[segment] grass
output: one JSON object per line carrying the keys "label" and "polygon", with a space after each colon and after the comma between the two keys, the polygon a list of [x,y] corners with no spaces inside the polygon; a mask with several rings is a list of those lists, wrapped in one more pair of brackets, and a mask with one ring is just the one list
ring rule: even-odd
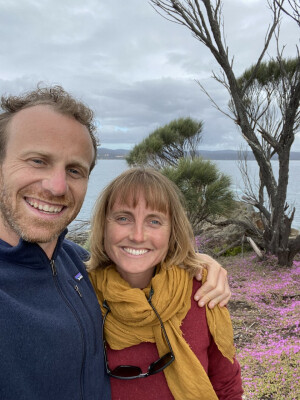
{"label": "grass", "polygon": [[222,258],[220,262],[228,271],[230,284],[232,292],[232,298],[228,306],[233,322],[237,352],[237,357],[241,365],[245,400],[300,400],[300,334],[299,324],[300,298],[300,287],[299,283],[300,261],[295,261],[292,268],[281,268],[276,265],[276,261],[271,258],[259,263],[253,253],[249,253],[243,258],[239,256]]}

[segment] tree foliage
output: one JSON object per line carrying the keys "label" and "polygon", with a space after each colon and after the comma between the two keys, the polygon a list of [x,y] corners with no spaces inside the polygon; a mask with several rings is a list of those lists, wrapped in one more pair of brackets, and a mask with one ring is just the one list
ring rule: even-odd
{"label": "tree foliage", "polygon": [[216,165],[209,161],[198,158],[191,159],[189,158],[181,158],[178,163],[177,167],[165,167],[161,172],[164,174],[177,185],[183,194],[185,199],[188,217],[196,234],[201,227],[201,225],[208,217],[213,218],[219,215],[225,215],[231,211],[234,205],[233,194],[230,188],[231,182],[230,178],[219,171]]}
{"label": "tree foliage", "polygon": [[146,165],[158,168],[168,165],[177,165],[179,159],[186,156],[195,157],[197,149],[202,137],[202,132],[203,122],[194,120],[190,118],[181,118],[172,121],[168,124],[157,129],[146,138],[139,144],[136,145],[126,158],[127,163],[131,166],[138,165]]}
{"label": "tree foliage", "polygon": [[[269,0],[268,3],[272,12],[272,21],[267,31],[260,55],[252,67],[239,79],[235,76],[233,68],[233,59],[229,59],[229,53],[225,38],[221,0],[149,0],[156,10],[170,20],[186,27],[192,32],[193,36],[208,48],[221,68],[220,75],[213,74],[214,78],[226,88],[230,97],[229,113],[220,109],[201,84],[202,89],[209,97],[217,108],[231,118],[239,127],[243,137],[251,148],[259,168],[259,187],[258,194],[252,193],[246,195],[246,201],[254,205],[260,213],[263,224],[262,236],[266,252],[276,255],[280,265],[291,265],[294,257],[300,251],[300,235],[295,239],[290,239],[291,225],[294,217],[295,209],[289,207],[286,201],[289,176],[289,160],[291,148],[299,125],[300,75],[300,58],[297,52],[294,60],[284,60],[279,44],[281,11],[286,12],[284,0]],[[276,60],[272,60],[268,63],[263,63],[270,42],[273,37],[276,41],[278,50]],[[294,11],[290,14],[297,23],[299,22],[299,7],[297,2],[289,1],[290,6],[295,6]],[[276,154],[278,159],[278,172],[274,173],[270,158]]]}
{"label": "tree foliage", "polygon": [[202,131],[203,123],[189,118],[181,118],[171,122],[164,126],[159,128],[152,133],[132,150],[126,159],[129,165],[146,165],[152,167],[157,168],[178,186],[182,192],[184,197],[188,216],[196,233],[199,229],[202,222],[208,217],[212,218],[217,215],[223,215],[233,208],[233,195],[230,189],[230,178],[220,173],[215,164],[209,161],[205,161],[201,158],[197,157],[197,148],[202,136]]}

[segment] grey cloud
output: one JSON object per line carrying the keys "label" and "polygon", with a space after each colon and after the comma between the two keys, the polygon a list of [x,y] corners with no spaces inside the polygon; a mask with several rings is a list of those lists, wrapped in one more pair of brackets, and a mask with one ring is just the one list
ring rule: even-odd
{"label": "grey cloud", "polygon": [[[203,147],[236,148],[242,139],[234,123],[215,109],[194,80],[199,79],[219,105],[226,108],[229,97],[223,87],[210,78],[212,70],[218,72],[219,68],[209,51],[185,28],[167,21],[156,13],[145,0],[112,0],[108,1],[88,0],[84,2],[77,0],[14,0],[6,1],[0,0],[0,81],[1,93],[17,93],[34,87],[40,81],[50,84],[60,84],[92,107],[100,124],[99,135],[103,146],[107,143],[136,144],[153,130],[175,118],[188,115],[205,121]],[[224,4],[225,30],[230,53],[235,55],[234,64],[238,75],[253,62],[259,53],[270,18],[266,0],[226,0]],[[282,25],[283,42],[287,44],[288,55],[293,54],[298,30],[290,21],[284,19]],[[297,139],[294,144],[300,149],[300,143]],[[276,54],[271,46],[270,54]]]}

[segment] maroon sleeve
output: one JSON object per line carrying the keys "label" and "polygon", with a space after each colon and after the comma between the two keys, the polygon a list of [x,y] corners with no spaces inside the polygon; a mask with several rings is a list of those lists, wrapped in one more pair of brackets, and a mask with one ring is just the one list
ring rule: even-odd
{"label": "maroon sleeve", "polygon": [[220,400],[242,400],[243,389],[242,388],[241,371],[240,366],[237,360],[235,358],[233,364],[226,358],[224,357],[218,349],[212,337],[211,338],[211,343],[208,350],[208,375],[216,393],[219,399]]}

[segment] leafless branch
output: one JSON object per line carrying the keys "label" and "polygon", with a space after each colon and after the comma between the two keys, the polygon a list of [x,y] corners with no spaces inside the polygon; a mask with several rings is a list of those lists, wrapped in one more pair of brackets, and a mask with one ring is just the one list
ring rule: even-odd
{"label": "leafless branch", "polygon": [[287,9],[283,7],[284,0],[278,1],[279,0],[274,0],[277,5],[284,13],[290,17],[300,26],[300,6],[298,2],[297,4],[297,0],[291,1],[293,0],[288,0],[288,4],[289,4],[292,10],[292,13],[287,11]]}

